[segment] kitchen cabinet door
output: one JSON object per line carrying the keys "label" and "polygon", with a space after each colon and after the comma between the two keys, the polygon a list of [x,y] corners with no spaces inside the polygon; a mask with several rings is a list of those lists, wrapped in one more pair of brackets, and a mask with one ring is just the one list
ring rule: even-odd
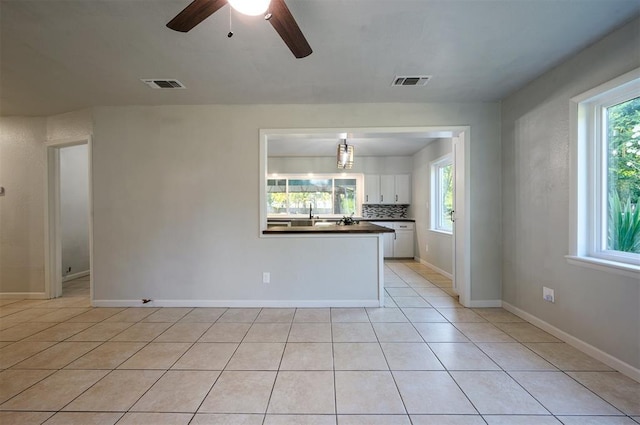
{"label": "kitchen cabinet door", "polygon": [[410,175],[407,174],[395,175],[395,204],[410,204],[411,200],[411,188]]}
{"label": "kitchen cabinet door", "polygon": [[364,175],[365,190],[364,203],[367,204],[380,204],[380,175]]}
{"label": "kitchen cabinet door", "polygon": [[395,175],[380,175],[380,204],[394,204],[396,196],[395,181]]}
{"label": "kitchen cabinet door", "polygon": [[394,252],[393,256],[397,258],[414,258],[414,239],[413,230],[396,230],[395,234],[394,247]]}
{"label": "kitchen cabinet door", "polygon": [[384,236],[384,258],[394,258],[395,256],[395,233],[385,233]]}

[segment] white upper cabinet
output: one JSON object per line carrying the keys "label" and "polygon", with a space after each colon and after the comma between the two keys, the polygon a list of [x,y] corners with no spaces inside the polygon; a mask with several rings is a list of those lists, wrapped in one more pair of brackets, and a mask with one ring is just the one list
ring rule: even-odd
{"label": "white upper cabinet", "polygon": [[380,204],[380,175],[364,175],[365,190],[364,203],[367,204]]}
{"label": "white upper cabinet", "polygon": [[399,175],[365,175],[365,204],[410,204],[411,186],[410,174],[401,174]]}
{"label": "white upper cabinet", "polygon": [[395,197],[396,193],[395,188],[395,175],[380,175],[380,190],[381,194],[380,203],[383,204],[395,204]]}
{"label": "white upper cabinet", "polygon": [[410,204],[411,200],[411,180],[409,174],[404,174],[400,175],[395,175],[395,204]]}

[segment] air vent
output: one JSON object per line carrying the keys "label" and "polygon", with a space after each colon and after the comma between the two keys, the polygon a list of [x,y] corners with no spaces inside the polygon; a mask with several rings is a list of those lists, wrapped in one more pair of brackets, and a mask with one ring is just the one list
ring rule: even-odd
{"label": "air vent", "polygon": [[177,80],[173,79],[142,79],[140,80],[150,87],[156,89],[184,89],[186,88],[182,83]]}
{"label": "air vent", "polygon": [[391,86],[425,86],[431,78],[431,76],[424,75],[420,76],[395,76]]}

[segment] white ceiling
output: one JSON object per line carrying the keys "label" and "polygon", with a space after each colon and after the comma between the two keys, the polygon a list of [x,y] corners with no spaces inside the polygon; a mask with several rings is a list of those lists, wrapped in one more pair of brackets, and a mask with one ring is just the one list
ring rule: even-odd
{"label": "white ceiling", "polygon": [[[0,0],[0,115],[49,115],[97,105],[224,104],[430,102],[475,102],[497,101],[640,13],[639,0],[285,0],[314,51],[310,57],[296,60],[269,24],[260,18],[243,17],[233,13],[235,37],[228,39],[229,7],[224,7],[187,34],[174,32],[164,25],[191,0]],[[139,82],[141,78],[176,78],[187,86],[186,90],[156,91]],[[430,74],[433,78],[426,87],[389,87],[395,75]]]}

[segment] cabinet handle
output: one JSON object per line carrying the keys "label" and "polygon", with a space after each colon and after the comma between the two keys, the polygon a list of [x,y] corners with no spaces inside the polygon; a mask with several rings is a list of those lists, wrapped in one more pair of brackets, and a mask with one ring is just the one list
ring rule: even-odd
{"label": "cabinet handle", "polygon": [[380,202],[383,202],[383,195],[381,195],[380,198]]}
{"label": "cabinet handle", "polygon": [[397,233],[394,233],[394,240],[397,240]]}
{"label": "cabinet handle", "polygon": [[452,210],[450,212],[450,218],[451,222],[455,222],[454,216],[454,212],[456,211]]}
{"label": "cabinet handle", "polygon": [[406,228],[409,226],[403,225],[398,226],[401,228]]}
{"label": "cabinet handle", "polygon": [[396,193],[395,198],[395,202],[398,202],[398,196]]}
{"label": "cabinet handle", "polygon": [[368,202],[368,195],[364,196],[366,197],[366,202]]}

